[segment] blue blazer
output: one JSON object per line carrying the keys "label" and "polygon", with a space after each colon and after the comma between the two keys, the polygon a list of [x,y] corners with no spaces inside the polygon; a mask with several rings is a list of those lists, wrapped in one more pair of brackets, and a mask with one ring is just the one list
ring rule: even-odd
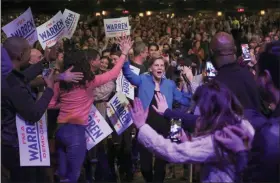
{"label": "blue blazer", "polygon": [[[125,62],[122,70],[124,75],[129,82],[133,85],[138,87],[138,96],[140,99],[143,105],[144,109],[146,109],[150,105],[153,98],[155,88],[155,84],[153,78],[154,77],[149,74],[145,74],[137,75],[131,71],[129,62]],[[189,106],[191,102],[191,98],[192,94],[190,93],[183,93],[178,90],[176,86],[174,81],[164,78],[162,78],[160,85],[160,91],[166,98],[168,105],[169,108],[172,109],[173,100],[177,101],[181,104],[185,106]]]}

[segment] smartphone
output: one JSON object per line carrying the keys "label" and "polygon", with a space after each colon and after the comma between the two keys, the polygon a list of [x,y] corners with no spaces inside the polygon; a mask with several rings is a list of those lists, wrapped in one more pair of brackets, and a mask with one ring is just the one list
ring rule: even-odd
{"label": "smartphone", "polygon": [[49,62],[48,62],[43,65],[43,69],[42,76],[45,77],[46,77],[50,74],[51,70],[51,66]]}
{"label": "smartphone", "polygon": [[215,77],[217,73],[217,72],[213,65],[210,61],[207,61],[206,64],[206,76],[209,77]]}
{"label": "smartphone", "polygon": [[241,44],[242,52],[243,61],[249,62],[250,60],[251,62],[251,57],[249,49],[249,45],[247,44]]}
{"label": "smartphone", "polygon": [[47,68],[49,69],[43,69],[42,76],[45,77],[49,76],[49,75],[51,72],[51,68]]}
{"label": "smartphone", "polygon": [[170,138],[172,142],[179,142],[181,141],[180,138],[182,134],[182,123],[181,119],[177,120],[171,119],[170,135]]}

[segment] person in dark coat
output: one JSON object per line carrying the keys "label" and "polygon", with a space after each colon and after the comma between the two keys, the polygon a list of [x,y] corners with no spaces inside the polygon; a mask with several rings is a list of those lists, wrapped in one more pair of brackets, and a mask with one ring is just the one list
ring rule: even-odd
{"label": "person in dark coat", "polygon": [[3,47],[1,47],[1,74],[2,78],[6,76],[12,71],[13,67],[11,60],[5,48]]}
{"label": "person in dark coat", "polygon": [[239,100],[245,109],[253,109],[260,112],[260,96],[259,96],[257,83],[255,81],[253,76],[248,69],[244,68],[237,64],[236,59],[236,49],[233,37],[229,34],[224,32],[220,32],[215,35],[211,41],[210,46],[211,57],[211,61],[218,72],[218,73],[215,79],[226,85],[236,96]]}

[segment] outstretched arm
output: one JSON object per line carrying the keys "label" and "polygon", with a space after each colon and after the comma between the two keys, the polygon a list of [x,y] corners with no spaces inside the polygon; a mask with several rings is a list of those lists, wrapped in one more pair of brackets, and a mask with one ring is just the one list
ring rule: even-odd
{"label": "outstretched arm", "polygon": [[165,160],[169,162],[176,163],[199,163],[203,162],[214,161],[215,155],[213,144],[211,136],[203,137],[205,138],[196,139],[193,141],[187,141],[181,144],[173,143],[170,139],[166,139],[153,130],[149,125],[145,124],[139,130],[138,137],[138,141],[146,148],[150,151],[160,156]]}
{"label": "outstretched arm", "polygon": [[196,121],[198,117],[197,115],[194,115],[186,113],[183,112],[175,109],[172,110],[168,108],[168,105],[166,99],[164,95],[160,93],[159,93],[155,95],[156,103],[157,103],[157,107],[154,105],[152,105],[153,109],[159,114],[162,115],[167,118],[172,119],[182,119],[182,128],[188,131],[193,131],[195,127]]}
{"label": "outstretched arm", "polygon": [[170,139],[166,139],[151,128],[146,122],[148,115],[149,109],[144,110],[140,98],[135,98],[133,106],[130,110],[134,124],[139,130],[138,137],[138,141],[150,151],[155,153],[160,156],[164,159],[170,162],[177,163],[207,162],[215,160],[215,151],[213,145],[212,137],[210,135],[199,138],[193,139],[190,143],[190,140],[180,144],[170,142]]}
{"label": "outstretched arm", "polygon": [[128,81],[133,85],[135,86],[139,86],[141,82],[141,76],[140,76],[136,74],[132,71],[131,71],[129,62],[125,62],[122,70],[123,72],[123,74]]}
{"label": "outstretched arm", "polygon": [[185,113],[181,113],[183,112],[175,109],[170,110],[172,109],[167,108],[164,113],[163,112],[164,117],[171,119],[173,118],[176,119],[182,119],[182,128],[185,130],[190,131],[194,131],[196,125],[196,121],[199,116],[191,114]]}
{"label": "outstretched arm", "polygon": [[92,88],[98,87],[108,82],[117,78],[120,72],[124,62],[126,58],[125,54],[122,54],[120,58],[117,62],[115,66],[111,70],[99,75],[96,75],[94,79],[89,83],[89,87]]}
{"label": "outstretched arm", "polygon": [[89,87],[92,88],[100,86],[112,80],[117,78],[120,72],[124,62],[127,56],[129,51],[131,48],[133,44],[133,41],[131,41],[130,37],[122,37],[119,41],[121,51],[122,49],[122,54],[118,61],[112,70],[100,75],[95,75],[97,76],[93,80],[89,82]]}

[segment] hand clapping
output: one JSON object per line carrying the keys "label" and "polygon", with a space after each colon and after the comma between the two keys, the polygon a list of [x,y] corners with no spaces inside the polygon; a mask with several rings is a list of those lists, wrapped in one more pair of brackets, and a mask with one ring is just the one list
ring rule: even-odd
{"label": "hand clapping", "polygon": [[128,55],[130,49],[132,48],[134,41],[131,41],[131,40],[130,36],[126,37],[128,36],[122,36],[121,38],[117,38],[119,46],[120,46],[120,49],[124,55]]}

